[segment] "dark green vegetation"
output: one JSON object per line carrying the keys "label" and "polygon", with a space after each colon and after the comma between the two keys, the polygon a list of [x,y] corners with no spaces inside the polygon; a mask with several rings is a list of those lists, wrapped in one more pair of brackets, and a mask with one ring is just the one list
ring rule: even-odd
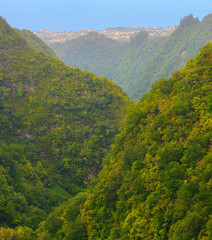
{"label": "dark green vegetation", "polygon": [[51,47],[62,60],[68,64],[72,65],[73,67],[77,67],[85,69],[90,69],[97,74],[100,75],[100,70],[101,64],[104,60],[105,63],[103,67],[103,72],[108,72],[113,70],[112,63],[113,65],[113,58],[109,63],[109,56],[112,56],[113,52],[121,45],[116,41],[108,38],[104,35],[100,35],[97,33],[91,33],[86,36],[81,37],[75,40],[69,41],[63,44],[59,43],[51,45]]}
{"label": "dark green vegetation", "polygon": [[[176,71],[170,79],[163,78],[153,84],[150,93],[144,95],[138,103],[129,104],[128,98],[117,85],[103,77],[99,78],[89,72],[69,68],[60,61],[43,53],[37,52],[28,46],[24,38],[10,27],[4,20],[0,18],[0,196],[0,239],[31,240],[88,240],[100,239],[117,240],[139,239],[150,240],[210,240],[212,236],[212,178],[212,144],[212,43],[208,43],[194,60],[190,60],[182,71]],[[145,33],[141,33],[129,43],[135,47],[149,38]],[[181,22],[183,28],[199,24],[191,17]],[[119,122],[125,112],[125,118]],[[117,133],[115,142],[112,140]],[[108,151],[112,142],[112,149]],[[118,125],[121,129],[118,134]],[[152,39],[152,44],[157,44]]]}
{"label": "dark green vegetation", "polygon": [[158,240],[196,240],[201,239],[210,240],[212,236],[212,190],[212,148],[211,144],[212,136],[212,43],[206,45],[195,59],[190,61],[182,71],[176,71],[170,79],[163,79],[154,83],[150,92],[142,97],[139,102],[128,107],[128,113],[123,121],[121,133],[116,136],[116,141],[105,161],[105,166],[97,179],[95,188],[89,193],[85,202],[80,211],[79,205],[85,200],[85,194],[81,195],[62,206],[49,216],[39,229],[39,239],[94,239],[127,240],[131,239]]}
{"label": "dark green vegetation", "polygon": [[118,124],[129,101],[127,96],[117,85],[103,77],[99,78],[88,72],[70,68],[60,61],[41,52],[34,51],[20,34],[9,26],[4,19],[0,18],[0,226],[14,228],[21,225],[17,230],[11,229],[0,229],[0,239],[8,239],[3,234],[30,234],[30,228],[35,229],[38,225],[54,207],[86,188],[91,179],[95,177],[102,167],[102,160],[110,147],[114,136],[118,131]]}
{"label": "dark green vegetation", "polygon": [[192,15],[185,17],[181,22],[178,29],[171,36],[158,39],[149,39],[145,32],[141,32],[128,43],[123,44],[119,43],[100,35],[94,34],[79,38],[75,40],[59,44],[50,45],[59,58],[63,60],[67,64],[72,67],[78,67],[82,69],[86,69],[100,76],[105,76],[110,79],[119,84],[123,89],[127,91],[130,97],[137,100],[145,93],[149,90],[153,82],[157,81],[159,78],[170,77],[175,70],[183,68],[188,60],[196,56],[203,45],[212,40],[212,13],[204,18],[200,23],[198,19],[194,19]]}
{"label": "dark green vegetation", "polygon": [[56,54],[52,51],[50,47],[46,45],[43,41],[30,31],[28,30],[17,30],[25,39],[26,40],[28,45],[34,49],[36,51],[44,52],[45,53],[51,56],[56,57]]}

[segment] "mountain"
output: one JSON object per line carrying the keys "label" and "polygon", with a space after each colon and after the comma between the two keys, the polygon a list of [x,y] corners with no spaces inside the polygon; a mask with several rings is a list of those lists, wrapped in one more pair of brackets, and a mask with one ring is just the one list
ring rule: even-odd
{"label": "mountain", "polygon": [[105,60],[105,64],[103,68],[107,70],[104,71],[109,71],[113,69],[112,62],[109,62],[109,58],[120,44],[118,42],[100,34],[91,32],[87,34],[87,35],[71,41],[67,41],[65,45],[62,43],[58,43],[51,45],[52,48],[55,52],[61,59],[63,61],[67,63],[66,60],[69,59],[72,63],[72,67],[76,67],[86,69],[93,69],[96,75],[98,75],[100,67],[100,63]]}
{"label": "mountain", "polygon": [[171,74],[175,71],[183,68],[188,61],[196,56],[203,45],[212,40],[212,14],[209,14],[200,22],[191,15],[188,16],[181,20],[180,24],[177,30],[170,35],[163,44],[159,52],[156,57],[152,60],[145,70],[142,72],[141,77],[134,85],[129,88],[128,92],[130,96],[136,94],[134,89],[141,89],[139,94],[137,90],[137,98],[146,92],[145,88],[146,89],[150,89],[151,84],[161,78],[167,77],[171,77]]}
{"label": "mountain", "polygon": [[153,84],[152,91],[141,98],[139,103],[129,109],[121,133],[117,137],[116,142],[108,158],[109,162],[100,175],[96,188],[86,202],[82,214],[87,226],[90,239],[168,239],[172,240],[184,239],[211,239],[211,220],[210,216],[212,212],[211,203],[211,178],[212,174],[211,169],[212,151],[211,140],[212,126],[211,122],[212,112],[212,43],[206,45],[195,59],[190,61],[182,71],[175,72],[171,79],[163,79]]}
{"label": "mountain", "polygon": [[84,36],[73,41],[69,41],[59,44],[54,44],[50,46],[61,60],[72,67],[78,67],[82,69],[86,69],[100,76],[105,76],[120,85],[125,90],[126,90],[130,98],[137,100],[151,88],[151,84],[160,78],[167,77],[171,77],[172,73],[177,70],[183,68],[188,60],[196,56],[202,46],[212,39],[212,14],[208,14],[201,22],[196,18],[191,15],[189,15],[182,19],[178,28],[170,36],[157,39],[152,39],[145,36],[147,32],[140,32],[137,37],[131,39],[129,43],[122,44],[117,42],[116,43],[104,37],[96,35],[90,36]]}
{"label": "mountain", "polygon": [[[115,135],[118,131],[118,127],[126,107],[130,102],[126,94],[117,85],[103,77],[99,78],[95,75],[79,69],[71,69],[59,60],[41,52],[34,51],[17,31],[11,28],[4,19],[0,17],[0,144],[0,226],[15,228],[16,226],[29,227],[35,229],[38,225],[52,210],[56,206],[86,188],[88,184],[98,173],[102,167],[102,160],[108,151]],[[10,234],[10,230],[1,229],[0,238],[4,239],[2,234]]]}
{"label": "mountain", "polygon": [[[0,174],[0,239],[48,240],[65,239],[85,240],[98,239],[145,239],[196,240],[201,239],[210,240],[212,236],[211,178],[212,174],[211,168],[212,150],[211,144],[212,122],[212,43],[206,44],[195,59],[189,61],[183,70],[174,72],[170,79],[162,78],[153,84],[151,91],[140,98],[139,103],[132,103],[119,86],[104,77],[100,78],[90,72],[70,68],[59,60],[32,49],[18,32],[10,27],[4,19],[0,18]],[[180,22],[179,32],[186,31],[200,24],[198,20],[190,16]],[[141,42],[144,46],[149,40],[148,36],[142,32],[127,45],[136,52]],[[165,43],[159,38],[157,43],[152,39],[151,45],[156,48]],[[200,23],[210,21],[210,15]],[[152,55],[156,54],[151,47]]]}
{"label": "mountain", "polygon": [[153,84],[151,92],[143,96],[139,102],[129,106],[125,117],[121,125],[122,127],[121,133],[117,135],[112,149],[105,159],[105,165],[98,178],[95,186],[89,192],[80,194],[55,210],[40,227],[38,231],[39,239],[109,239],[113,240],[124,239],[141,239],[150,240],[154,239],[185,240],[211,239],[212,235],[211,227],[212,221],[211,217],[212,211],[211,198],[212,200],[211,182],[212,171],[211,167],[212,153],[211,139],[212,131],[212,42],[202,48],[198,56],[194,59],[189,61],[182,71],[176,71],[170,79],[161,79]]}
{"label": "mountain", "polygon": [[40,51],[45,53],[51,56],[56,57],[56,54],[52,51],[50,47],[46,45],[43,41],[30,31],[28,30],[17,30],[26,40],[28,45],[32,47],[35,51]]}

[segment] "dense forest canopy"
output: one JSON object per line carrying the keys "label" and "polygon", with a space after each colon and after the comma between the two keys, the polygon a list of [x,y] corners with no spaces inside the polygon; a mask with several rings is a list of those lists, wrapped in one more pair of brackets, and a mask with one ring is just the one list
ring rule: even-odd
{"label": "dense forest canopy", "polygon": [[26,30],[21,30],[21,31],[17,29],[16,29],[25,39],[26,40],[28,45],[34,49],[36,51],[40,51],[45,53],[51,56],[56,57],[56,54],[52,51],[50,47],[46,45],[43,41],[30,31],[25,29]]}
{"label": "dense forest canopy", "polygon": [[144,94],[148,92],[151,87],[152,83],[161,78],[167,77],[171,77],[172,73],[177,70],[183,68],[188,60],[196,56],[203,45],[212,40],[212,14],[210,14],[204,18],[201,22],[190,14],[181,20],[178,29],[173,32],[170,36],[153,39],[149,38],[146,32],[141,32],[135,37],[131,38],[129,43],[122,44],[114,41],[101,35],[90,35],[78,38],[78,39],[58,44],[51,45],[51,48],[54,50],[58,57],[71,67],[78,67],[82,69],[86,69],[100,76],[105,76],[117,83],[125,90],[126,90],[130,98],[137,100]]}
{"label": "dense forest canopy", "polygon": [[101,173],[94,191],[88,198],[82,210],[82,219],[87,225],[89,239],[181,239],[185,240],[196,239],[211,239],[212,234],[211,223],[212,203],[211,179],[212,173],[212,148],[211,144],[212,134],[212,47],[211,43],[205,46],[194,60],[189,61],[183,70],[175,72],[171,79],[163,79],[153,84],[151,92],[143,96],[138,103],[130,107],[123,124],[121,133],[117,135],[116,142],[108,157],[109,161]]}
{"label": "dense forest canopy", "polygon": [[[82,71],[78,68],[72,69],[59,60],[46,54],[34,49],[18,30],[12,29],[3,18],[0,18],[0,188],[0,239],[31,240],[91,240],[95,239],[122,240],[134,239],[157,240],[210,240],[212,236],[212,166],[212,47],[212,43],[205,44],[196,58],[190,60],[182,70],[175,71],[171,78],[162,78],[152,84],[152,90],[141,97],[138,103],[130,101],[120,87],[104,77],[100,78],[87,71]],[[151,58],[143,64],[148,68],[150,62],[159,61],[159,65],[155,65],[155,72],[150,68],[149,75],[160,76],[158,66],[162,69],[167,67],[164,51],[166,45],[169,54],[173,54],[182,39],[182,31],[185,38],[193,39],[192,31],[210,36],[207,27],[211,20],[211,14],[201,22],[189,16],[181,21],[181,27],[169,39],[150,40],[146,34],[142,32],[128,43],[128,54],[135,54],[138,49],[142,49],[143,56],[149,54],[147,50],[153,49]],[[108,47],[107,51],[115,52],[118,43],[101,36],[90,34],[86,39],[90,38],[96,41],[97,49],[101,48],[103,40]],[[118,51],[124,60],[125,53],[123,44]],[[196,50],[202,42],[198,40],[192,47]],[[199,29],[199,23],[206,28]],[[139,65],[135,74],[139,74]],[[136,84],[138,92],[142,90]],[[82,37],[79,41],[86,40]],[[124,63],[129,66],[130,62]]]}
{"label": "dense forest canopy", "polygon": [[79,195],[67,204],[56,209],[39,228],[38,235],[41,239],[105,239],[116,240],[141,239],[150,240],[154,239],[173,240],[197,240],[201,239],[210,240],[212,236],[212,201],[211,181],[212,171],[212,148],[211,144],[212,132],[212,42],[203,47],[200,53],[194,60],[190,60],[182,71],[176,71],[170,79],[162,79],[153,84],[151,92],[143,96],[139,102],[129,106],[125,117],[121,125],[122,127],[121,133],[116,136],[116,141],[112,149],[105,159],[106,164],[97,179],[95,188],[85,195]]}
{"label": "dense forest canopy", "polygon": [[104,77],[100,78],[88,72],[70,68],[60,61],[44,53],[35,51],[30,47],[22,36],[8,25],[1,17],[0,22],[0,145],[0,170],[1,174],[0,195],[0,222],[1,226],[15,227],[19,225],[36,228],[38,224],[55,206],[86,188],[88,184],[98,173],[102,166],[102,160],[108,151],[115,135],[118,131],[118,124],[126,107],[130,102],[126,94],[114,83]]}

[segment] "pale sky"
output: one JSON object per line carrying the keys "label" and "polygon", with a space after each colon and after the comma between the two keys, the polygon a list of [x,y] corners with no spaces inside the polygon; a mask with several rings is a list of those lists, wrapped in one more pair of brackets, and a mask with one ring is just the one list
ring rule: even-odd
{"label": "pale sky", "polygon": [[163,26],[178,25],[181,18],[191,13],[195,17],[199,17],[200,21],[205,16],[212,12],[212,0],[130,0],[57,0],[0,0],[0,15],[13,27],[21,29],[28,29],[32,31],[43,29],[62,31],[88,29],[101,30],[109,27],[128,26],[145,26],[158,27]]}

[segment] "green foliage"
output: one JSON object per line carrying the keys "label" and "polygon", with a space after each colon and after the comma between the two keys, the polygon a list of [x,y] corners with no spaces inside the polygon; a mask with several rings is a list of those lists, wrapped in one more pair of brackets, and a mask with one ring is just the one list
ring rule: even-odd
{"label": "green foliage", "polygon": [[17,47],[26,46],[26,42],[25,42],[23,37],[20,34],[16,34],[12,28],[7,24],[6,20],[1,17],[0,18],[0,47],[1,49],[5,49],[10,48],[15,46]]}
{"label": "green foliage", "polygon": [[[0,22],[0,140],[0,226],[6,226],[10,227],[25,226],[35,229],[55,207],[86,188],[88,184],[98,173],[102,167],[102,161],[109,149],[115,135],[118,131],[118,126],[126,107],[130,102],[127,96],[120,87],[105,78],[99,78],[87,71],[82,71],[78,69],[71,69],[60,61],[41,52],[34,51],[17,31],[13,29],[1,17]],[[31,43],[36,48],[34,36],[29,31],[23,31],[22,33]],[[77,222],[77,229],[84,228]]]}
{"label": "green foliage", "polygon": [[37,231],[37,235],[38,239],[42,240],[46,240],[47,235],[50,240],[56,239],[77,240],[85,240],[89,237],[87,237],[87,232],[85,224],[81,221],[80,216],[79,217],[81,205],[85,202],[87,195],[86,193],[79,193],[76,197],[72,198],[71,198],[64,204],[57,208],[49,215],[45,221],[41,223]]}
{"label": "green foliage", "polygon": [[174,82],[170,79],[160,79],[160,80],[152,84],[152,88],[154,91],[158,90],[162,93],[165,94],[169,94],[172,90],[172,89]]}
{"label": "green foliage", "polygon": [[[99,78],[87,71],[69,68],[60,61],[35,51],[28,47],[24,39],[2,19],[0,19],[0,65],[0,91],[1,95],[0,112],[0,239],[37,239],[41,240],[72,239],[165,239],[195,239],[211,239],[211,161],[212,157],[211,138],[212,126],[211,122],[212,60],[212,44],[207,44],[196,58],[190,61],[182,71],[175,72],[170,80],[162,78],[159,82],[154,84],[151,92],[143,96],[139,102],[128,106],[126,115],[120,126],[120,121],[129,102],[127,95],[115,84],[103,77]],[[140,34],[144,45],[148,42],[145,35]],[[118,126],[122,127],[114,143],[113,138],[118,132]],[[210,22],[209,15],[202,23]],[[192,27],[197,27],[199,23],[191,23]],[[102,170],[102,162],[105,157],[104,167]],[[97,38],[92,33],[89,38]],[[128,46],[133,49],[131,41]],[[84,191],[91,181],[90,187]],[[101,169],[99,177],[95,178]],[[112,150],[108,152],[112,143]]]}
{"label": "green foliage", "polygon": [[[211,29],[212,21],[212,15],[210,14],[200,22],[197,18],[194,18],[191,14],[182,19],[177,30],[170,36],[157,39],[151,39],[146,32],[140,32],[127,43],[122,44],[100,35],[94,34],[82,37],[75,40],[59,44],[54,44],[50,46],[54,50],[58,57],[71,67],[78,67],[82,69],[86,69],[100,76],[105,76],[117,83],[129,94],[130,98],[137,100],[144,94],[148,92],[151,87],[152,83],[161,78],[170,78],[173,72],[184,67],[188,60],[196,56],[202,46],[212,39],[212,33]],[[168,93],[172,86],[164,86],[163,91]],[[170,81],[166,83],[172,85]]]}
{"label": "green foliage", "polygon": [[211,239],[211,196],[211,163],[212,157],[211,134],[212,130],[211,113],[207,103],[210,101],[212,88],[212,43],[203,47],[196,59],[190,61],[182,71],[177,71],[170,80],[163,79],[153,84],[153,90],[141,98],[139,103],[129,106],[125,118],[122,123],[121,133],[117,135],[115,144],[107,158],[108,163],[101,172],[94,189],[88,197],[81,211],[81,218],[87,226],[88,233],[88,239],[168,239],[175,240],[180,239],[184,240]]}
{"label": "green foliage", "polygon": [[182,95],[178,95],[178,96],[173,97],[173,112],[176,114],[184,116],[189,112],[190,112],[191,102],[190,104],[189,98],[186,98],[186,97]]}
{"label": "green foliage", "polygon": [[56,57],[56,54],[52,51],[50,47],[47,46],[44,42],[31,32],[28,30],[17,30],[25,39],[28,45],[34,49],[36,51],[40,51],[45,53],[51,56]]}
{"label": "green foliage", "polygon": [[18,240],[33,240],[35,239],[35,235],[31,228],[25,227],[17,227],[16,229],[6,228],[1,227],[0,230],[0,238],[3,240],[13,240],[11,239]]}

